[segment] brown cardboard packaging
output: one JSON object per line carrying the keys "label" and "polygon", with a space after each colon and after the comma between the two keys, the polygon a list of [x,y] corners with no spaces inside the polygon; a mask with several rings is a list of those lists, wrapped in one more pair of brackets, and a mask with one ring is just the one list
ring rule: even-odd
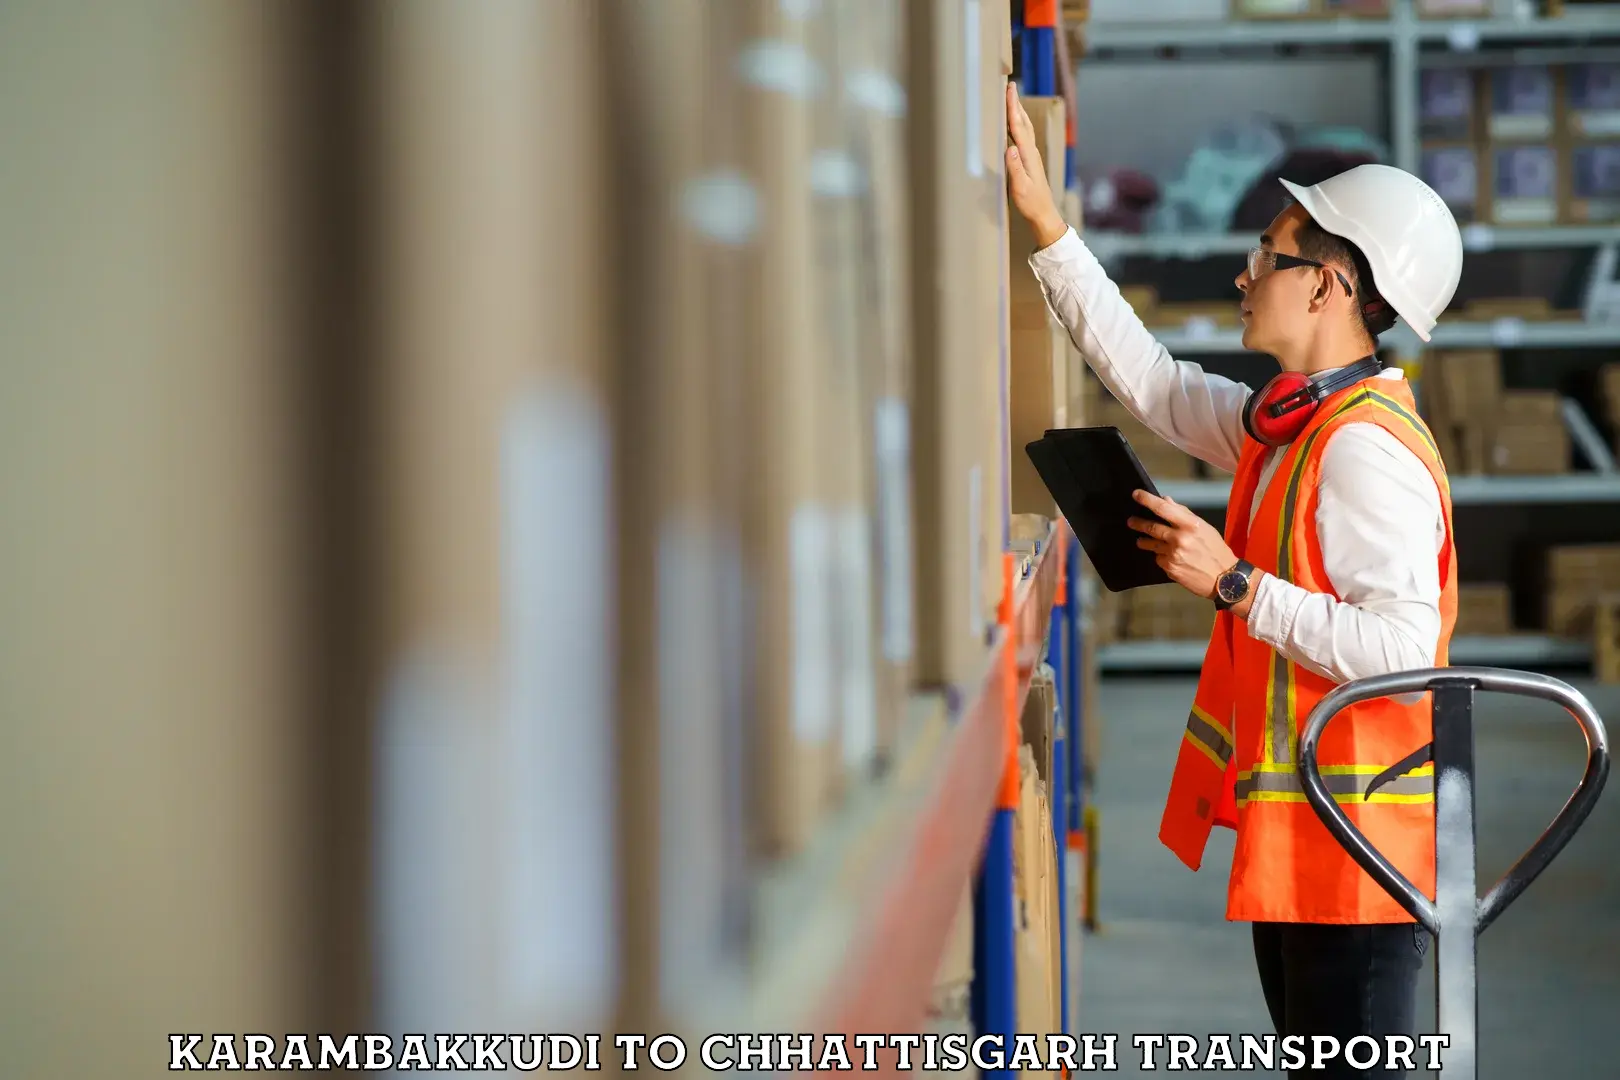
{"label": "brown cardboard packaging", "polygon": [[1005,180],[1006,112],[1005,97],[1008,73],[1000,43],[1010,32],[1010,15],[1007,0],[981,1],[980,108],[985,125],[985,154],[981,196],[986,212],[980,220],[979,268],[982,282],[964,302],[970,303],[980,325],[978,370],[982,375],[982,396],[978,399],[982,428],[988,441],[983,527],[986,540],[981,567],[981,596],[987,620],[994,620],[1004,595],[1003,556],[1010,542],[1012,448],[1010,407],[1012,379],[1010,319],[1011,293],[1010,211]]}
{"label": "brown cardboard packaging", "polygon": [[1033,1034],[1043,1046],[1044,1036],[1053,1032],[1058,1010],[1055,993],[1060,992],[1057,977],[1059,959],[1053,932],[1057,915],[1056,850],[1049,802],[1029,745],[1020,748],[1021,783],[1019,804],[1015,813],[1014,856],[1017,958],[1017,1009],[1020,1034]]}
{"label": "brown cardboard packaging", "polygon": [[1546,145],[1558,134],[1558,122],[1562,109],[1562,79],[1560,69],[1545,65],[1519,65],[1487,69],[1481,76],[1479,88],[1486,138],[1494,144],[1520,142]]}
{"label": "brown cardboard packaging", "polygon": [[877,750],[881,758],[892,752],[914,670],[916,630],[913,481],[911,452],[912,402],[911,295],[906,152],[907,128],[903,109],[904,13],[900,0],[842,0],[837,9],[847,62],[863,74],[854,84],[864,88],[850,114],[856,141],[866,149],[870,180],[861,201],[873,258],[863,262],[862,319],[864,350],[876,359],[865,382],[867,397],[865,419],[870,431],[869,478],[871,521],[874,532],[878,662],[877,673]]}
{"label": "brown cardboard packaging", "polygon": [[1500,475],[1556,475],[1569,471],[1570,443],[1568,432],[1560,425],[1503,421],[1498,424],[1493,436],[1489,472]]}
{"label": "brown cardboard packaging", "polygon": [[[916,677],[920,685],[966,684],[982,676],[989,625],[984,604],[986,554],[1001,543],[986,534],[984,509],[995,459],[990,458],[988,425],[981,420],[986,393],[983,372],[996,366],[980,347],[979,304],[986,278],[979,269],[991,245],[981,243],[989,184],[979,155],[970,159],[968,96],[963,87],[964,69],[970,55],[960,10],[944,5],[907,5],[908,192],[914,369],[911,456],[915,495]],[[994,206],[1005,206],[1005,196],[998,193]]]}
{"label": "brown cardboard packaging", "polygon": [[1608,63],[1569,64],[1565,69],[1564,127],[1568,135],[1576,139],[1608,139],[1620,136],[1620,64]]}
{"label": "brown cardboard packaging", "polygon": [[1011,509],[1013,513],[1034,513],[1053,518],[1061,515],[1053,499],[1024,450],[1027,444],[1040,438],[1047,429],[1067,427],[1068,406],[1066,385],[1070,342],[1067,334],[1053,323],[1042,329],[1014,331],[1012,339],[1011,437]]}
{"label": "brown cardboard packaging", "polygon": [[1593,675],[1600,683],[1609,684],[1620,682],[1620,595],[1609,594],[1599,598],[1594,617],[1593,648]]}
{"label": "brown cardboard packaging", "polygon": [[1032,677],[1021,720],[1022,740],[1033,755],[1039,779],[1046,789],[1050,791],[1052,753],[1054,742],[1054,712],[1057,690],[1050,675],[1037,671]]}
{"label": "brown cardboard packaging", "polygon": [[1599,393],[1610,425],[1620,427],[1620,363],[1612,363],[1601,366],[1599,377]]}
{"label": "brown cardboard packaging", "polygon": [[975,972],[974,954],[975,910],[972,881],[964,885],[963,896],[944,947],[935,977],[929,1013],[932,1017],[956,1020],[968,1020],[969,997]]}
{"label": "brown cardboard packaging", "polygon": [[1490,636],[1510,634],[1513,629],[1511,593],[1507,585],[1500,583],[1469,583],[1458,586],[1458,613],[1454,634],[1462,636],[1486,635]]}
{"label": "brown cardboard packaging", "polygon": [[1580,142],[1568,144],[1564,149],[1563,183],[1565,187],[1564,220],[1577,224],[1596,224],[1620,221],[1620,140],[1601,142]]}
{"label": "brown cardboard packaging", "polygon": [[[813,112],[807,101],[763,84],[739,90],[746,153],[759,188],[762,242],[752,249],[755,260],[743,317],[754,363],[749,388],[755,455],[750,479],[748,550],[760,573],[755,644],[758,666],[756,714],[760,726],[757,834],[763,851],[780,854],[801,848],[818,819],[832,781],[837,710],[833,580],[836,526],[831,504],[835,472],[827,468],[826,350],[816,268],[811,180]],[[745,7],[748,36],[805,48],[805,27],[773,4]]]}
{"label": "brown cardboard packaging", "polygon": [[1597,597],[1620,589],[1620,545],[1608,544],[1559,546],[1549,549],[1546,556],[1545,593],[1546,630],[1551,633],[1566,636],[1582,636],[1591,631]]}
{"label": "brown cardboard packaging", "polygon": [[1558,221],[1564,188],[1559,148],[1554,143],[1538,142],[1518,145],[1498,143],[1489,147],[1485,155],[1487,192],[1486,219],[1498,225],[1548,225]]}

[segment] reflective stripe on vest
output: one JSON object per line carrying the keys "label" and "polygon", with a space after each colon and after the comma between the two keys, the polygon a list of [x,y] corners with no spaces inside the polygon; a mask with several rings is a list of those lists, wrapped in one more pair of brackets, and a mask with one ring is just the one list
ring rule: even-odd
{"label": "reflective stripe on vest", "polygon": [[[1298,771],[1297,733],[1334,683],[1249,635],[1245,627],[1222,612],[1209,642],[1160,827],[1160,838],[1189,868],[1199,868],[1213,824],[1236,828],[1227,918],[1247,921],[1362,923],[1401,921],[1410,918],[1329,835],[1307,802]],[[1266,488],[1258,487],[1266,456],[1259,444],[1245,445],[1234,479],[1225,532],[1229,546],[1264,572],[1312,592],[1337,595],[1325,572],[1314,516],[1324,448],[1332,433],[1348,423],[1372,423],[1390,433],[1425,464],[1440,494],[1444,536],[1439,548],[1441,628],[1435,646],[1435,666],[1447,665],[1457,594],[1449,484],[1434,439],[1417,415],[1408,383],[1362,384],[1330,397],[1284,456]],[[1334,720],[1318,749],[1319,770],[1328,793],[1350,813],[1359,830],[1424,893],[1433,889],[1434,772],[1416,751],[1431,738],[1427,703],[1382,699],[1353,705]]]}
{"label": "reflective stripe on vest", "polygon": [[[1295,665],[1279,652],[1275,652],[1268,679],[1265,736],[1262,760],[1268,763],[1286,764],[1296,760],[1297,736],[1304,718],[1296,716]],[[1294,461],[1282,502],[1276,575],[1283,580],[1293,582],[1295,570],[1292,557],[1293,531],[1303,474],[1314,443],[1330,427],[1326,423],[1309,433]],[[1334,418],[1360,405],[1370,404],[1392,414],[1415,431],[1438,463],[1442,461],[1437,446],[1423,423],[1400,403],[1374,390],[1364,388],[1356,392],[1333,412]]]}

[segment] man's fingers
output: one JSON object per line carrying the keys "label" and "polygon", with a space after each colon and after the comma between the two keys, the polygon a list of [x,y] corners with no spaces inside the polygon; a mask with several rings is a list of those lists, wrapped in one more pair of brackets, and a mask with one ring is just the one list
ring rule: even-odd
{"label": "man's fingers", "polygon": [[1016,85],[1010,81],[1007,85],[1007,119],[1009,132],[1014,142],[1024,154],[1028,155],[1033,144],[1033,125],[1018,96]]}
{"label": "man's fingers", "polygon": [[1152,511],[1165,521],[1177,524],[1186,524],[1192,512],[1173,501],[1142,490],[1137,490],[1132,494],[1137,502]]}
{"label": "man's fingers", "polygon": [[1161,541],[1153,539],[1149,537],[1140,537],[1137,542],[1137,546],[1141,549],[1153,552],[1162,555],[1169,555],[1168,545]]}
{"label": "man's fingers", "polygon": [[1168,530],[1164,523],[1142,518],[1133,517],[1128,519],[1127,524],[1132,529],[1150,536],[1162,538]]}

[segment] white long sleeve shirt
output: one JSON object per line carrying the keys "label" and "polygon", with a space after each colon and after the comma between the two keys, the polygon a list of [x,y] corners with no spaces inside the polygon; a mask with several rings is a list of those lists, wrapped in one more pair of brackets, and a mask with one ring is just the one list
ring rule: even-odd
{"label": "white long sleeve shirt", "polygon": [[[1301,666],[1335,682],[1433,666],[1441,627],[1439,555],[1445,540],[1445,524],[1438,490],[1424,463],[1397,438],[1375,424],[1355,422],[1339,427],[1323,449],[1316,525],[1325,570],[1338,596],[1312,592],[1267,573],[1258,585],[1247,621],[1247,632]],[[1241,414],[1250,387],[1175,359],[1152,336],[1073,228],[1060,240],[1029,259],[1051,309],[1104,385],[1130,412],[1167,442],[1221,469],[1234,472],[1246,437]],[[1251,516],[1275,473],[1282,453],[1273,449],[1264,462]],[[1395,381],[1405,377],[1397,370],[1386,370],[1376,377]]]}

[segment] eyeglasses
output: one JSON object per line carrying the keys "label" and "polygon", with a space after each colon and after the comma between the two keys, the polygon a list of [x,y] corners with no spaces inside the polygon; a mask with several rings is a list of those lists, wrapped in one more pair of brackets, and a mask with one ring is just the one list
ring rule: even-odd
{"label": "eyeglasses", "polygon": [[[1274,270],[1302,267],[1309,267],[1321,269],[1332,269],[1320,262],[1280,253],[1271,248],[1257,247],[1249,251],[1247,264],[1249,277],[1252,281],[1257,280]],[[1333,273],[1345,289],[1347,296],[1353,297],[1353,289],[1341,271],[1333,269]]]}

